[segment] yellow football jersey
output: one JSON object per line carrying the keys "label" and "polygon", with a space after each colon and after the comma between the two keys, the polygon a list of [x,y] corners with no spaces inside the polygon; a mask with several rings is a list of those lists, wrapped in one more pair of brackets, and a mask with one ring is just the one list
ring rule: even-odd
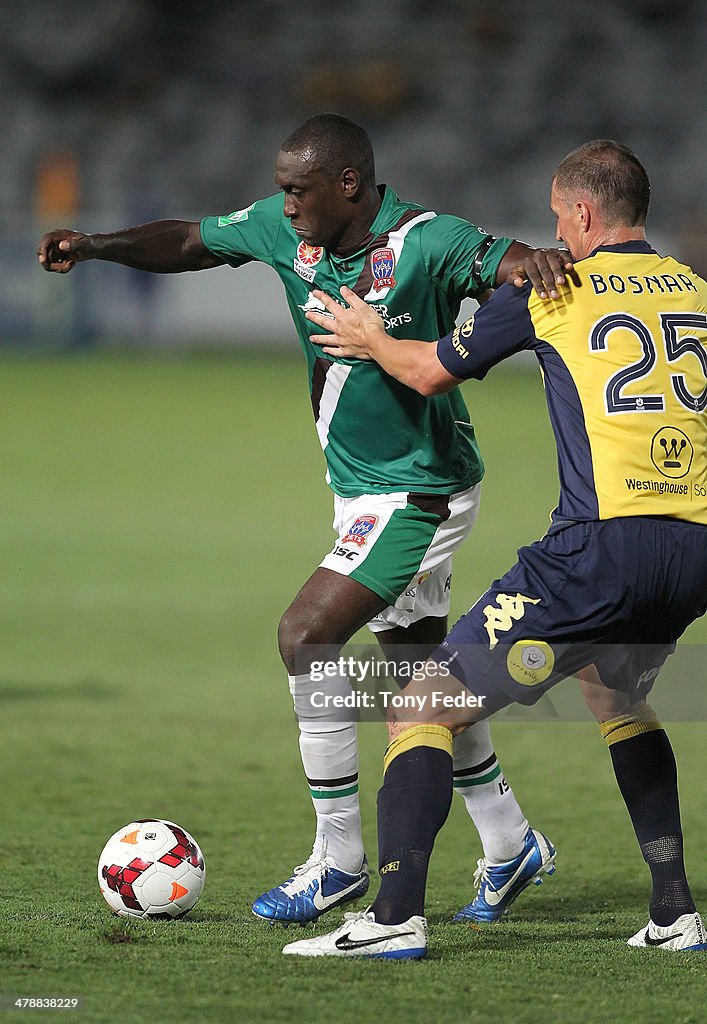
{"label": "yellow football jersey", "polygon": [[625,516],[667,516],[707,525],[707,282],[671,257],[661,257],[643,241],[601,248],[577,264],[573,281],[556,301],[543,301],[528,287],[521,290],[504,285],[470,320],[438,344],[438,355],[449,372],[460,377],[481,377],[499,360],[525,347],[535,351],[541,365],[551,419],[557,444],[561,492],[557,515],[572,519],[606,519]]}

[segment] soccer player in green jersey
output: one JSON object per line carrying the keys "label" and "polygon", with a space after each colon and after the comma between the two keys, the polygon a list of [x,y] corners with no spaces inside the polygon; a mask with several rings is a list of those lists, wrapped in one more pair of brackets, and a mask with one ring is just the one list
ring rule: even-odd
{"label": "soccer player in green jersey", "polygon": [[[470,530],[476,516],[483,466],[466,407],[458,391],[425,398],[398,382],[373,363],[326,357],[309,340],[308,310],[324,308],[312,295],[315,288],[334,294],[345,284],[377,309],[391,336],[434,337],[452,330],[463,298],[481,296],[534,253],[530,274],[539,291],[553,294],[562,280],[562,256],[490,234],[471,223],[400,200],[388,186],[377,186],[371,142],[363,129],[335,113],[307,119],[281,146],[274,175],[280,192],[230,214],[196,221],[163,220],[104,235],[57,229],[44,236],[37,251],[43,269],[64,274],[80,261],[99,259],[158,273],[202,270],[227,264],[235,268],[255,259],[272,266],[281,279],[306,361],[316,428],[327,464],[327,480],[335,495],[336,543],[281,617],[278,640],[298,715],[301,755],[316,814],[317,828],[312,854],[287,881],[256,899],[253,912],[269,921],[304,922],[363,894],[370,883],[359,826],[357,725],[314,706],[313,693],[323,688],[311,669],[323,646],[334,652],[367,623],[386,652],[402,648],[428,654],[446,635],[452,554]],[[530,828],[501,772],[485,722],[461,736],[455,755],[455,782],[478,829],[487,872],[534,851],[514,890],[492,906],[478,897],[460,913],[474,920],[497,920],[522,889],[553,867],[555,850],[542,834]],[[327,693],[334,697],[352,693],[346,674],[325,677]]]}
{"label": "soccer player in green jersey", "polygon": [[595,140],[570,153],[559,165],[552,181],[551,204],[558,232],[576,260],[570,284],[557,301],[543,304],[530,288],[501,287],[477,315],[435,343],[387,337],[378,317],[352,292],[342,289],[347,310],[330,296],[319,295],[331,317],[309,314],[318,327],[331,329],[322,351],[337,357],[372,359],[397,379],[424,394],[441,394],[468,378],[483,378],[490,368],[518,350],[532,350],[540,362],[558,457],[560,496],[551,527],[542,539],[518,551],[518,562],[492,585],[458,622],[427,664],[427,677],[413,680],[406,692],[420,710],[392,723],[378,808],[381,890],[371,907],[330,934],[288,945],[286,954],[421,958],[428,948],[423,910],[428,857],[450,807],[452,787],[452,735],[513,702],[531,705],[561,679],[582,672],[643,857],[651,872],[650,921],[627,941],[631,947],[653,946],[666,951],[707,951],[707,934],[686,879],[675,760],[667,734],[645,698],[684,629],[707,609],[707,283],[689,267],[656,252],[644,235],[651,187],[645,170],[630,149],[610,140]]}

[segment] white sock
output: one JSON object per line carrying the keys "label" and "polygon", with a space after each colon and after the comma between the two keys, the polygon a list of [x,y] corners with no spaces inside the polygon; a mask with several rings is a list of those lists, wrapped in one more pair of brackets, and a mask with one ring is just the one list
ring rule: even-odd
{"label": "white sock", "polygon": [[300,729],[300,753],[316,816],[316,834],[313,848],[315,852],[324,852],[341,870],[352,873],[360,871],[364,855],[359,802],[357,730],[355,722],[331,720],[338,717],[343,719],[352,712],[315,707],[322,699],[312,697],[316,693],[350,695],[351,689],[348,679],[342,676],[315,681],[308,674],[288,677]]}
{"label": "white sock", "polygon": [[454,788],[464,799],[467,810],[477,828],[486,860],[495,864],[512,860],[521,852],[528,825],[514,794],[504,777],[493,747],[488,722],[482,721],[473,725],[455,737],[453,743]]}

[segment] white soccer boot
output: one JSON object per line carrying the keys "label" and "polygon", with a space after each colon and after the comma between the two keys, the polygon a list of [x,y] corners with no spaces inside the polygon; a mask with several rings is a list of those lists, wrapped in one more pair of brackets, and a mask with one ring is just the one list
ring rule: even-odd
{"label": "white soccer boot", "polygon": [[643,928],[627,941],[628,945],[634,947],[659,947],[666,950],[693,951],[707,951],[707,934],[703,920],[698,913],[684,914],[669,926],[657,926],[651,919],[647,926]]}
{"label": "white soccer boot", "polygon": [[285,946],[283,954],[313,957],[331,956],[388,959],[420,959],[425,957],[427,952],[427,925],[424,917],[414,916],[402,923],[391,925],[376,922],[372,910],[344,914],[344,923],[334,931],[308,939],[296,941]]}

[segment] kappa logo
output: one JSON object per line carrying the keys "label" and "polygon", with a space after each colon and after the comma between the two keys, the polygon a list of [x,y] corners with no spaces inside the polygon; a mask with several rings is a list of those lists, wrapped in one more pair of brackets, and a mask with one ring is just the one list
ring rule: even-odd
{"label": "kappa logo", "polygon": [[394,277],[395,261],[395,256],[392,248],[382,248],[374,251],[371,256],[371,266],[373,277],[373,288],[377,291],[387,288],[391,288],[395,287],[397,283]]}
{"label": "kappa logo", "polygon": [[346,534],[341,540],[341,544],[352,543],[362,546],[365,545],[368,536],[374,529],[378,521],[378,517],[374,515],[364,515],[358,517],[349,528]]}
{"label": "kappa logo", "polygon": [[526,604],[537,605],[541,599],[534,599],[517,593],[513,596],[500,592],[496,597],[496,607],[490,604],[484,607],[483,612],[486,617],[484,625],[489,638],[489,649],[493,650],[498,642],[497,632],[508,632],[516,622],[523,618]]}

